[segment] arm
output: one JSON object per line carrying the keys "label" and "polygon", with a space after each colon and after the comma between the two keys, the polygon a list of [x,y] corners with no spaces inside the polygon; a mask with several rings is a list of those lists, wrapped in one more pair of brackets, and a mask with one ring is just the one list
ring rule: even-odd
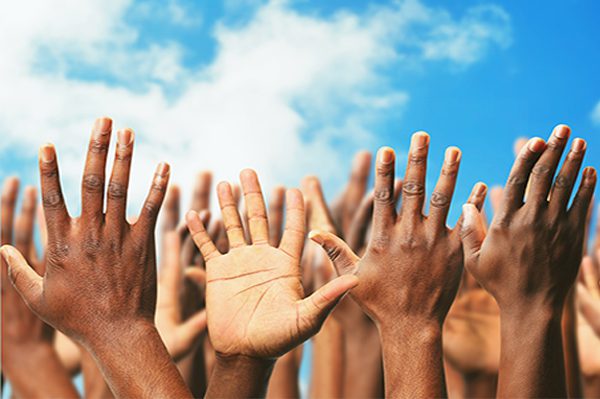
{"label": "arm", "polygon": [[[62,364],[53,346],[54,330],[30,311],[9,280],[8,271],[8,261],[5,257],[0,261],[2,278],[2,361],[3,371],[10,382],[17,397],[43,397],[47,396],[68,398],[79,397],[72,383],[69,374]],[[34,187],[26,188],[20,214],[13,223],[19,183],[17,178],[6,179],[2,192],[1,213],[2,234],[1,239],[3,245],[14,243],[27,256],[29,261],[37,269],[30,271],[39,278],[38,273],[44,273],[44,263],[36,258],[33,240],[34,220],[37,193]]]}
{"label": "arm", "polygon": [[[561,326],[561,317],[566,297],[574,282],[581,259],[585,218],[596,181],[596,172],[588,167],[583,174],[582,182],[571,207],[567,207],[585,151],[585,141],[576,138],[554,183],[553,178],[570,133],[568,127],[561,125],[556,127],[547,144],[540,138],[531,139],[523,148],[513,166],[505,190],[499,212],[495,214],[489,230],[486,235],[481,214],[469,205],[464,205],[465,221],[462,232],[465,255],[465,265],[478,281],[498,301],[501,317],[501,354],[498,393],[500,397],[536,397],[567,396]],[[524,195],[528,181],[530,182],[526,201]]]}
{"label": "arm", "polygon": [[86,398],[95,399],[110,398],[114,397],[94,359],[84,348],[81,348],[81,367],[84,385],[84,394]]}
{"label": "arm", "polygon": [[[577,316],[578,322],[577,332],[578,336],[579,357],[581,364],[581,369],[583,377],[585,397],[600,397],[600,263],[596,266],[592,257],[587,256],[582,260],[581,273],[581,279],[576,288],[578,308]],[[596,249],[596,259],[600,261],[600,249]]]}
{"label": "arm", "polygon": [[288,190],[286,194],[286,226],[279,247],[269,245],[269,226],[260,185],[254,171],[245,170],[240,174],[248,216],[248,229],[253,245],[247,244],[231,187],[228,183],[220,183],[217,188],[221,210],[230,248],[228,254],[221,254],[206,231],[202,222],[196,212],[189,212],[186,220],[191,233],[206,262],[207,274],[207,287],[208,329],[213,347],[217,355],[217,362],[208,387],[207,397],[249,397],[264,396],[274,359],[289,351],[318,332],[325,318],[344,293],[359,283],[355,276],[345,276],[333,280],[308,297],[304,298],[300,277],[300,258],[305,237],[304,205],[302,196],[298,190]]}
{"label": "arm", "polygon": [[[429,136],[420,132],[413,135],[409,155],[409,161],[404,179],[400,215],[396,213],[394,197],[394,179],[395,155],[392,149],[385,147],[379,150],[376,167],[372,229],[369,246],[361,259],[339,238],[329,233],[311,232],[310,238],[323,246],[332,260],[339,274],[358,274],[361,284],[351,291],[351,295],[377,325],[382,343],[386,397],[435,397],[446,396],[442,359],[442,324],[457,291],[462,270],[461,244],[457,229],[447,229],[446,219],[456,180],[461,152],[456,148],[448,148],[441,174],[431,199],[431,211],[429,217],[422,216]],[[477,185],[471,197],[472,202],[481,207],[485,194],[485,185]]]}
{"label": "arm", "polygon": [[8,264],[12,281],[28,306],[42,319],[78,342],[94,356],[113,393],[118,397],[187,397],[191,396],[162,342],[154,324],[156,301],[156,270],[154,232],[157,215],[163,200],[169,176],[169,165],[160,164],[153,178],[151,189],[138,220],[132,225],[126,221],[126,201],[133,144],[133,132],[128,129],[119,131],[114,164],[106,196],[104,192],[105,169],[112,124],[110,118],[97,119],[92,133],[82,183],[81,218],[73,219],[69,216],[62,194],[55,148],[48,144],[41,147],[40,154],[40,170],[43,202],[48,234],[46,271],[43,278],[36,274],[17,250],[6,246],[1,251]]}
{"label": "arm", "polygon": [[313,337],[312,365],[309,398],[338,398],[343,397],[343,376],[345,359],[343,330],[335,318],[328,318],[323,325],[322,330]]}

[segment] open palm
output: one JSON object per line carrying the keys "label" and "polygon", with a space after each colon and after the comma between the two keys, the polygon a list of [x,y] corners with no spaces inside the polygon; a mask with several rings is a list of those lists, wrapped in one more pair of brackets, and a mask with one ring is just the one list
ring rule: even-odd
{"label": "open palm", "polygon": [[231,249],[225,256],[219,253],[206,231],[196,212],[190,212],[187,216],[188,226],[198,247],[206,261],[207,275],[207,291],[206,295],[209,334],[215,350],[222,355],[242,355],[260,357],[278,357],[316,333],[329,313],[344,293],[358,283],[357,276],[345,276],[333,280],[305,299],[301,281],[300,259],[305,237],[305,222],[303,198],[297,189],[288,190],[286,194],[286,226],[279,248],[269,245],[269,230],[265,206],[257,176],[253,170],[245,170],[240,174],[248,216],[247,226],[253,244],[247,244],[244,237],[244,231],[229,183],[221,183],[218,187],[218,197]]}

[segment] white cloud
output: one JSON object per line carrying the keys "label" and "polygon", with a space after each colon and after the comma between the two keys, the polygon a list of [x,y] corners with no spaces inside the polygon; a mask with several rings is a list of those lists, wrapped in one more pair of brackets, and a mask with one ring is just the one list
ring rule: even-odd
{"label": "white cloud", "polygon": [[[462,65],[478,61],[492,45],[506,46],[510,39],[508,16],[499,8],[485,5],[470,9],[457,21],[443,10],[429,8],[415,0],[374,7],[362,16],[345,10],[327,18],[299,13],[285,2],[274,1],[259,7],[250,22],[237,26],[217,24],[214,35],[218,46],[213,62],[199,69],[188,68],[182,61],[185,52],[194,52],[193,43],[153,44],[143,49],[138,45],[140,32],[125,22],[126,12],[135,6],[128,0],[58,1],[29,0],[3,5],[0,11],[0,47],[4,52],[0,68],[0,133],[0,155],[16,150],[33,156],[32,148],[46,141],[56,142],[70,202],[76,202],[85,145],[94,116],[111,115],[118,126],[131,126],[136,130],[137,144],[132,183],[133,198],[139,203],[145,194],[154,164],[166,159],[173,165],[173,177],[188,193],[194,172],[209,167],[217,172],[217,178],[235,179],[239,170],[248,166],[257,168],[266,186],[279,181],[294,185],[304,173],[317,173],[330,183],[347,174],[338,165],[348,165],[347,152],[339,148],[340,141],[349,148],[368,144],[372,136],[369,125],[384,113],[400,113],[409,98],[408,93],[392,89],[382,70],[407,63],[443,60]],[[95,71],[111,80],[73,78],[76,70]],[[176,19],[184,16],[177,11],[172,16]],[[173,87],[178,88],[177,95],[169,94]]]}
{"label": "white cloud", "polygon": [[591,118],[594,124],[600,126],[600,100],[596,105],[591,114]]}

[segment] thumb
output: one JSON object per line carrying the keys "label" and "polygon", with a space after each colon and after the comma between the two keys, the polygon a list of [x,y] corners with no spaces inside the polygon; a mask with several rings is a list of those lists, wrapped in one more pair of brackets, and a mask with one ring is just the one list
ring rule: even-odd
{"label": "thumb", "polygon": [[8,266],[8,274],[11,281],[27,305],[34,311],[38,306],[43,290],[43,280],[26,261],[22,254],[12,246],[6,245],[0,248],[0,254]]}
{"label": "thumb", "polygon": [[460,234],[463,244],[464,256],[467,261],[477,258],[485,237],[485,226],[482,215],[473,204],[463,204],[463,213],[464,219],[461,227]]}
{"label": "thumb", "polygon": [[343,240],[331,233],[320,231],[311,231],[309,234],[309,238],[321,246],[326,252],[333,264],[338,274],[341,275],[351,274],[355,272],[356,264],[360,259]]}
{"label": "thumb", "polygon": [[336,278],[329,282],[301,301],[300,311],[302,316],[311,321],[313,326],[320,326],[328,315],[333,309],[338,302],[347,291],[357,286],[359,282],[358,276],[352,274],[348,274]]}

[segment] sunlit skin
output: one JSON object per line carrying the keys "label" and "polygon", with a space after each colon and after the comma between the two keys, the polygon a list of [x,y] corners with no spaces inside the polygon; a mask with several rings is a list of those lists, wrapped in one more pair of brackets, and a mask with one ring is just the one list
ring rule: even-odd
{"label": "sunlit skin", "polygon": [[[580,273],[581,277],[577,285],[577,291],[578,312],[577,317],[578,323],[577,328],[579,348],[579,359],[581,363],[581,369],[584,381],[584,392],[587,397],[596,397],[600,395],[600,263],[596,263],[600,258],[600,249],[596,249],[594,257],[587,256],[583,259]],[[596,240],[600,240],[597,235]]]}
{"label": "sunlit skin", "polygon": [[[465,266],[481,285],[494,296],[500,309],[501,319],[501,354],[498,393],[498,397],[545,397],[566,396],[565,373],[562,346],[561,317],[565,300],[577,274],[582,254],[585,219],[596,181],[596,171],[592,168],[585,168],[581,183],[570,208],[568,204],[585,152],[585,142],[580,139],[574,140],[564,163],[555,180],[554,175],[570,134],[569,127],[558,125],[547,142],[537,138],[529,140],[517,157],[509,176],[500,208],[486,233],[482,216],[478,210],[468,204],[464,206],[465,219],[462,232],[465,255]],[[524,193],[529,181],[529,190],[525,200]]]}
{"label": "sunlit skin", "polygon": [[264,395],[273,360],[290,350],[317,332],[326,317],[344,293],[358,284],[357,276],[345,276],[333,280],[305,299],[301,282],[300,259],[305,237],[305,222],[304,203],[301,193],[294,188],[286,192],[286,222],[280,245],[276,247],[269,245],[269,231],[267,214],[259,182],[255,172],[251,170],[243,170],[240,176],[248,218],[248,228],[251,244],[247,243],[244,231],[231,186],[227,183],[221,183],[216,187],[229,245],[229,252],[221,254],[211,239],[196,212],[189,212],[186,218],[189,229],[206,262],[208,325],[211,342],[217,354],[217,362],[207,392],[207,397],[252,396]]}
{"label": "sunlit skin", "polygon": [[[9,280],[8,275],[8,264],[1,259],[2,277],[2,359],[3,371],[10,382],[16,397],[41,397],[45,395],[56,397],[79,397],[70,379],[70,374],[62,364],[53,344],[54,329],[43,321],[29,309]],[[15,218],[20,180],[16,178],[9,178],[3,183],[0,215],[2,228],[1,233],[1,245],[13,245],[24,254],[27,261],[34,268],[33,273],[44,274],[45,260],[37,256],[34,241],[34,223],[36,211],[37,191],[34,187],[25,187],[20,214]],[[36,380],[36,384],[31,383],[32,379]]]}
{"label": "sunlit skin", "polygon": [[125,219],[127,191],[133,146],[133,131],[120,129],[111,178],[105,195],[105,168],[113,122],[107,118],[99,118],[93,128],[83,175],[81,217],[73,218],[68,214],[62,194],[59,178],[57,153],[51,144],[41,146],[39,163],[40,169],[42,198],[48,233],[45,274],[41,277],[29,265],[21,253],[10,246],[2,246],[2,255],[9,265],[11,280],[29,307],[46,322],[82,344],[95,358],[113,393],[119,397],[192,397],[167,352],[154,325],[154,315],[156,304],[156,273],[154,231],[157,216],[164,197],[169,177],[169,167],[165,164],[159,165],[153,178],[150,190],[136,224],[129,224]]}
{"label": "sunlit skin", "polygon": [[[350,292],[352,296],[375,322],[379,330],[383,348],[385,391],[387,397],[446,397],[442,360],[441,335],[442,324],[458,288],[462,271],[462,252],[459,228],[450,229],[446,225],[446,219],[455,185],[460,159],[460,151],[452,146],[447,150],[441,174],[431,199],[431,211],[427,217],[422,214],[425,193],[426,163],[430,136],[423,132],[413,134],[408,157],[408,163],[404,179],[400,212],[396,213],[394,197],[394,180],[395,154],[391,148],[383,147],[377,155],[371,237],[363,257],[356,256],[345,242],[330,233],[311,232],[311,238],[323,246],[340,275],[358,275],[361,283]],[[484,185],[477,184],[470,198],[478,207],[482,205],[486,190]]]}

